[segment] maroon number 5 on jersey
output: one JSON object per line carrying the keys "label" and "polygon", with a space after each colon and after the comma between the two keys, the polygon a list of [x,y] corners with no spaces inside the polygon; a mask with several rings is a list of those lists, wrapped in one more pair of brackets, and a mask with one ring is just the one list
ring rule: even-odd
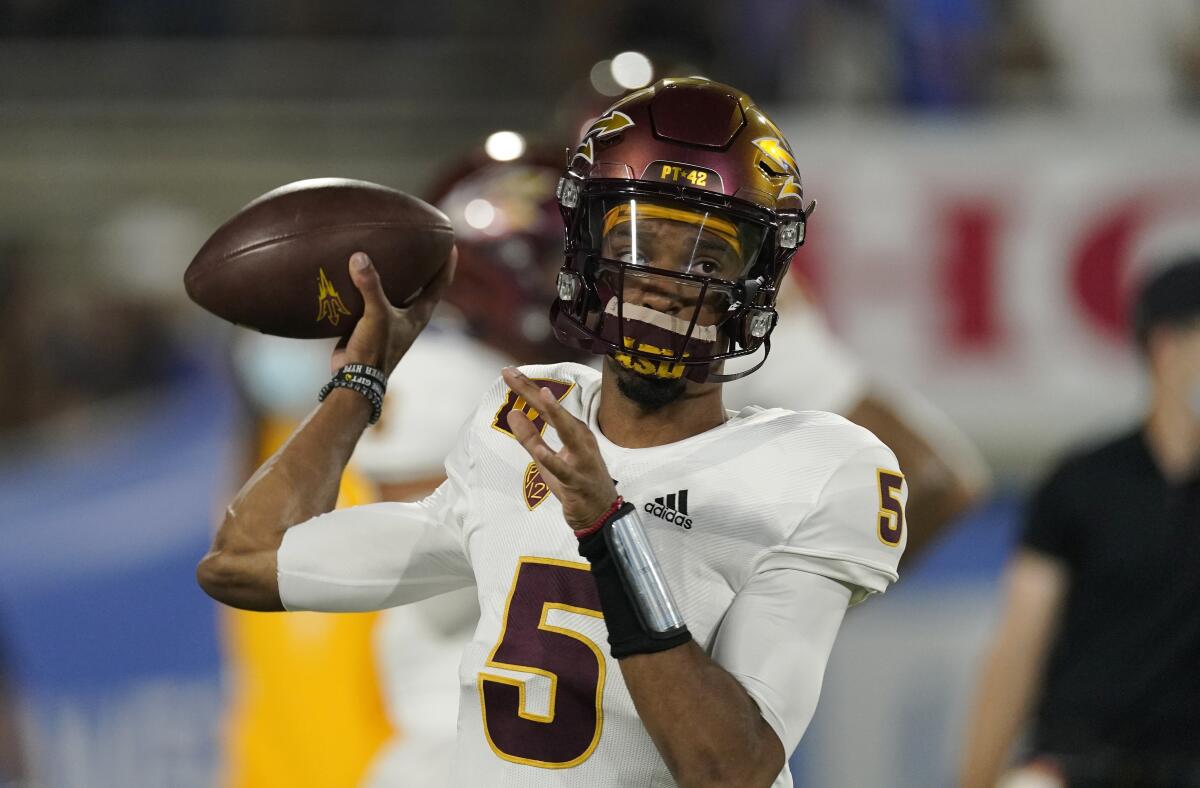
{"label": "maroon number 5 on jersey", "polygon": [[580,764],[590,756],[598,744],[602,726],[602,703],[605,675],[605,657],[595,642],[579,633],[547,622],[551,609],[602,618],[599,598],[587,564],[545,558],[521,557],[507,601],[500,636],[485,666],[541,675],[550,681],[548,714],[542,715],[528,711],[525,683],[510,677],[480,672],[477,682],[481,701],[484,732],[493,753],[508,761],[546,768],[567,768]]}

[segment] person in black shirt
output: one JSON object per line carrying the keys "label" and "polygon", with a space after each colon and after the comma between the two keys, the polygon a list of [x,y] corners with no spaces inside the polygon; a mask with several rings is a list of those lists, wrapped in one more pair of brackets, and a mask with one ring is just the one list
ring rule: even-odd
{"label": "person in black shirt", "polygon": [[1007,569],[1005,610],[979,684],[962,760],[960,784],[966,788],[996,785],[1018,731],[1026,721],[1032,721],[1026,764],[1011,784],[1089,788],[1181,788],[1200,785],[1200,254],[1161,268],[1142,288],[1135,308],[1135,330],[1152,386],[1148,416],[1138,429],[1065,460],[1033,496],[1021,542]]}

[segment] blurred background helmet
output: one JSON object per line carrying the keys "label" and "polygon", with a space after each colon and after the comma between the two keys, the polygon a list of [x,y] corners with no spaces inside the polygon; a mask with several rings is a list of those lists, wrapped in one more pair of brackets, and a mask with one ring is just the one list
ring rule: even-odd
{"label": "blurred background helmet", "polygon": [[555,196],[555,185],[562,170],[563,155],[542,150],[529,152],[512,161],[497,161],[480,152],[457,166],[430,191],[430,200],[449,216],[454,226],[459,257],[455,280],[445,300],[460,312],[470,334],[522,363],[568,359],[574,355],[555,340],[546,313],[554,298],[556,274],[562,260],[564,227]]}

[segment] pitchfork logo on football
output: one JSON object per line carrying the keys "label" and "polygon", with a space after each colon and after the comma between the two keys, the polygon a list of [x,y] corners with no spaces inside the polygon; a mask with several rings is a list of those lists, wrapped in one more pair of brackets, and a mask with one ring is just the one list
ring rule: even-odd
{"label": "pitchfork logo on football", "polygon": [[343,315],[349,316],[350,312],[346,307],[336,290],[322,268],[319,270],[318,293],[318,313],[316,323],[326,318],[332,325],[336,326]]}
{"label": "pitchfork logo on football", "polygon": [[688,530],[692,529],[693,521],[688,515],[688,490],[684,489],[672,494],[658,497],[652,502],[647,502],[643,508],[645,512]]}

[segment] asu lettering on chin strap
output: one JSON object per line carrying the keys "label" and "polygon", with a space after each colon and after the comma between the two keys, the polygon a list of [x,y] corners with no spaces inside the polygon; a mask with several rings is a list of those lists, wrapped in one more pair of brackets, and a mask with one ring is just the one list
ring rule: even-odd
{"label": "asu lettering on chin strap", "polygon": [[[690,326],[688,322],[668,314],[638,304],[626,303],[619,305],[615,296],[605,308],[605,314],[615,317],[621,315],[622,319],[620,342],[627,350],[650,355],[668,357],[660,361],[655,361],[640,355],[619,351],[612,353],[612,358],[621,366],[643,375],[666,379],[679,379],[684,375],[685,365],[669,359],[677,353],[673,348],[680,346],[685,348],[682,355],[685,359],[692,356],[693,350],[699,353],[710,353],[718,346],[719,332],[715,326]],[[630,336],[629,331],[636,332],[638,337]]]}

